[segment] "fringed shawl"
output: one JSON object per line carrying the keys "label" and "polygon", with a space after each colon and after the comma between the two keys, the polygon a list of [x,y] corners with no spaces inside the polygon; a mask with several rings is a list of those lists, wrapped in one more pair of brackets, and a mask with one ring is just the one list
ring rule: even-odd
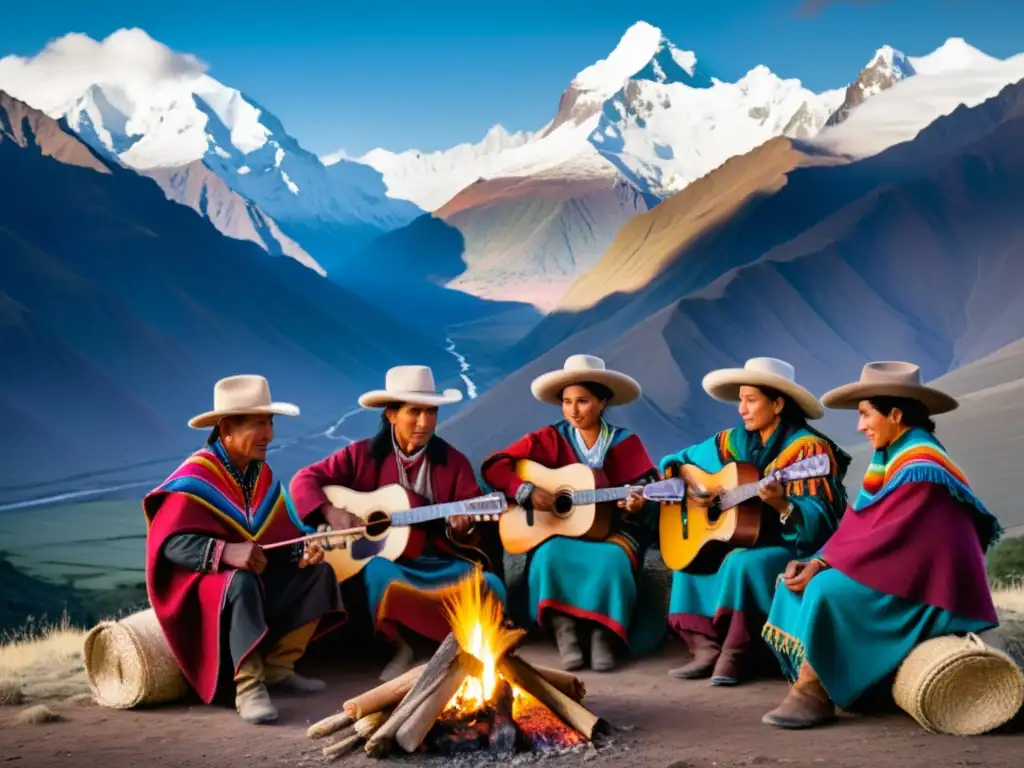
{"label": "fringed shawl", "polygon": [[911,428],[888,447],[874,452],[860,491],[852,506],[856,510],[861,510],[882,500],[898,488],[917,482],[933,483],[945,487],[955,499],[968,505],[973,512],[983,551],[987,550],[999,540],[1003,532],[1001,525],[971,489],[966,475],[952,459],[934,435],[921,428]]}

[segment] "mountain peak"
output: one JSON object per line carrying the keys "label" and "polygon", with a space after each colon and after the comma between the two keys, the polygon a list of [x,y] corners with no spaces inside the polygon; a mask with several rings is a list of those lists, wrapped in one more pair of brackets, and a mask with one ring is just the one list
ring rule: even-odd
{"label": "mountain peak", "polygon": [[576,91],[600,94],[605,98],[618,91],[629,80],[647,80],[664,83],[679,82],[696,87],[707,87],[711,84],[708,79],[697,73],[697,58],[694,52],[680,50],[664,36],[660,29],[644,21],[638,21],[626,30],[619,42],[607,58],[598,61],[579,72],[572,82],[570,88]]}
{"label": "mountain peak", "polygon": [[988,69],[999,64],[1000,60],[981,51],[968,43],[961,37],[950,37],[943,44],[927,55],[910,59],[917,73],[922,74],[939,74],[958,71],[982,69]]}
{"label": "mountain peak", "polygon": [[915,70],[909,58],[901,51],[896,49],[889,45],[884,45],[877,50],[872,58],[865,66],[865,70],[880,69],[893,73],[899,79],[915,74]]}
{"label": "mountain peak", "polygon": [[581,70],[572,81],[571,87],[583,91],[617,91],[625,81],[642,69],[655,56],[664,38],[660,29],[644,21],[638,21],[626,30],[616,46],[608,56]]}

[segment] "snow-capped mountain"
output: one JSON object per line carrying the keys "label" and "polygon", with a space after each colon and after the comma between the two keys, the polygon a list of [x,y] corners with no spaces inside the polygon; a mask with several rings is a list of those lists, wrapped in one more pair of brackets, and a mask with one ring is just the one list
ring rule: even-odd
{"label": "snow-capped mountain", "polygon": [[856,81],[848,86],[843,102],[827,121],[826,125],[831,126],[840,124],[849,116],[850,112],[869,98],[891,87],[897,82],[915,74],[915,70],[908,56],[887,45],[879,49],[871,60],[861,71]]}
{"label": "snow-capped mountain", "polygon": [[330,271],[333,265],[324,260],[357,250],[380,233],[403,225],[422,212],[407,202],[388,198],[379,172],[358,163],[344,160],[328,169],[316,156],[302,148],[275,116],[245,94],[208,76],[205,66],[193,56],[173,51],[140,29],[120,29],[100,42],[81,34],[70,34],[50,42],[40,53],[28,58],[9,56],[0,60],[0,88],[55,118],[62,118],[89,144],[128,167],[144,172],[155,169],[186,168],[198,160],[221,178],[232,191],[251,201]]}
{"label": "snow-capped mountain", "polygon": [[892,61],[897,62],[902,75],[884,76],[888,62],[875,60],[878,84],[891,81],[837,124],[829,125],[813,138],[812,143],[829,152],[854,157],[864,157],[876,154],[896,144],[910,140],[937,119],[961,107],[973,107],[996,95],[1006,86],[1024,79],[1024,53],[1001,60],[977,50],[960,38],[952,38],[927,56],[910,57],[893,50]]}
{"label": "snow-capped mountain", "polygon": [[435,210],[473,180],[550,174],[556,168],[585,176],[626,177],[643,192],[659,196],[671,194],[736,154],[743,153],[775,135],[810,136],[818,131],[843,100],[842,89],[815,94],[795,80],[782,80],[762,66],[756,67],[735,83],[723,82],[700,70],[695,53],[677,48],[658,28],[641,21],[629,28],[609,56],[581,70],[562,95],[554,118],[536,131],[511,135],[496,126],[481,143],[428,154],[412,150],[398,154],[377,148],[358,159],[381,171],[390,196],[413,201],[425,210]]}

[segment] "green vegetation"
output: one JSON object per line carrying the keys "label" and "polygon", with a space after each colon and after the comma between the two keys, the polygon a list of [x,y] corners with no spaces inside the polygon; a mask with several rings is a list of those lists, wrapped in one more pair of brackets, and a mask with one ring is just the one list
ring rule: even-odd
{"label": "green vegetation", "polygon": [[1024,537],[1006,537],[995,547],[990,551],[987,557],[987,568],[990,581],[996,586],[1008,586],[1024,583]]}

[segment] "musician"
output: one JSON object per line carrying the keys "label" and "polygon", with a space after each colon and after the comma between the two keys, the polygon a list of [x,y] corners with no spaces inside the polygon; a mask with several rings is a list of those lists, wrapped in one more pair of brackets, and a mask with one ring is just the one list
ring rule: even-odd
{"label": "musician", "polygon": [[[584,666],[584,632],[589,634],[590,667],[597,671],[612,670],[616,664],[616,646],[629,646],[631,623],[637,598],[636,576],[656,530],[658,507],[635,493],[621,503],[610,535],[604,542],[562,537],[551,538],[529,554],[527,569],[528,595],[531,619],[553,634],[564,669],[573,670]],[[610,424],[605,417],[609,405],[623,405],[637,399],[642,392],[637,382],[625,374],[606,369],[603,359],[586,355],[573,355],[567,359],[562,370],[547,373],[534,380],[530,388],[536,399],[561,408],[563,418],[524,437],[487,458],[480,469],[485,482],[519,504],[550,512],[554,500],[550,491],[519,480],[514,469],[517,460],[528,459],[553,469],[581,462],[601,472],[608,486],[645,483],[658,478],[655,468],[638,436]]]}
{"label": "musician", "polygon": [[985,631],[999,624],[985,570],[985,553],[1002,535],[1000,524],[973,492],[965,476],[936,437],[932,416],[956,409],[957,400],[938,390],[922,385],[919,367],[906,362],[873,362],[863,368],[860,381],[833,389],[821,398],[826,407],[859,411],[858,427],[875,450],[858,495],[842,519],[837,533],[815,554],[788,563],[763,633],[793,684],[783,704],[763,717],[765,723],[784,728],[806,728],[834,719],[836,706],[847,708],[869,689],[892,675],[916,645],[936,636]]}
{"label": "musician", "polygon": [[[297,515],[311,527],[325,523],[336,531],[362,525],[363,521],[347,510],[334,507],[323,492],[323,486],[334,485],[365,493],[398,483],[408,491],[414,506],[467,500],[482,495],[468,458],[435,434],[439,406],[460,402],[462,394],[457,388],[436,392],[432,370],[424,365],[397,366],[387,371],[385,389],[368,392],[359,398],[361,407],[381,410],[381,424],[376,436],[353,443],[296,473],[290,486]],[[406,550],[397,561],[374,556],[361,572],[374,629],[396,645],[396,654],[381,674],[381,679],[391,679],[412,667],[415,651],[402,632],[412,632],[440,643],[450,631],[443,603],[452,594],[454,584],[478,567],[483,567],[487,586],[504,602],[503,565],[495,522],[475,522],[468,516],[459,516],[414,525]]]}
{"label": "musician", "polygon": [[266,462],[267,449],[274,436],[273,415],[297,416],[300,410],[292,404],[272,402],[266,378],[247,375],[224,378],[214,386],[214,409],[190,419],[192,429],[212,429],[205,444],[142,501],[147,521],[146,580],[149,598],[173,654],[184,675],[203,701],[211,704],[229,670],[233,672],[236,710],[245,721],[262,724],[278,719],[266,685],[295,693],[314,693],[326,688],[323,682],[298,675],[293,668],[312,638],[338,625],[346,617],[332,568],[323,562],[323,549],[314,545],[263,550],[261,546],[302,536],[289,517],[281,486]]}
{"label": "musician", "polygon": [[[713,685],[736,685],[753,673],[758,655],[772,657],[760,641],[760,632],[771,604],[777,577],[792,558],[814,554],[835,530],[846,499],[842,481],[850,459],[831,439],[807,425],[808,419],[819,419],[825,412],[817,399],[796,381],[792,365],[771,357],[750,358],[742,369],[713,370],[702,380],[705,391],[716,400],[737,403],[742,425],[721,432],[705,441],[661,459],[660,470],[691,464],[710,474],[731,462],[752,463],[763,476],[820,453],[829,456],[832,472],[828,477],[786,483],[768,482],[758,491],[765,510],[756,547],[731,550],[714,573],[673,572],[668,624],[686,643],[693,657],[690,663],[670,671],[669,676],[680,679],[710,678]],[[711,499],[698,497],[701,489],[688,480],[688,491],[698,503],[708,504]]]}

